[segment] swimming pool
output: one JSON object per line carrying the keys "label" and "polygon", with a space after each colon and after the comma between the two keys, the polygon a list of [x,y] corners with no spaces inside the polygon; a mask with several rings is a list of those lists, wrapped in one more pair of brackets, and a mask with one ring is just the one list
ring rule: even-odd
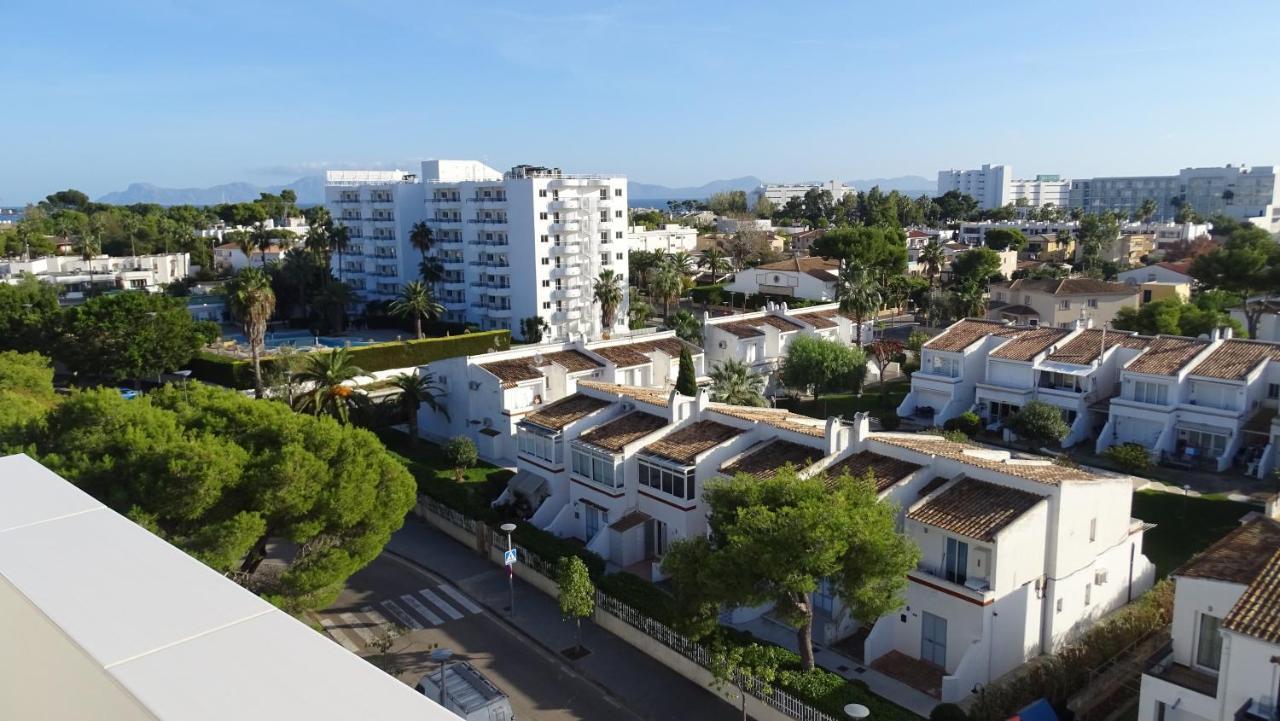
{"label": "swimming pool", "polygon": [[[318,344],[326,347],[337,348],[349,345],[355,347],[371,345],[373,341],[354,338],[321,336],[317,337],[306,331],[278,331],[267,334],[263,344],[266,349],[273,349],[282,346],[309,347]],[[234,333],[223,336],[223,340],[232,341],[241,344],[247,345],[249,340],[242,334]]]}

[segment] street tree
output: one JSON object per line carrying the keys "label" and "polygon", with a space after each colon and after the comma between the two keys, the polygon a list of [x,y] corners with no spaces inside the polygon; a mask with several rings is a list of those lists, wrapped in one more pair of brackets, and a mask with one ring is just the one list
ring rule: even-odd
{"label": "street tree", "polygon": [[251,361],[255,382],[255,398],[263,398],[264,390],[261,363],[261,355],[264,347],[267,324],[275,310],[276,298],[270,282],[270,276],[261,268],[245,267],[226,286],[228,304],[232,315],[238,319],[250,347]]}
{"label": "street tree", "polygon": [[142,292],[124,292],[96,297],[67,310],[56,356],[75,372],[87,377],[119,382],[128,379],[156,378],[163,373],[179,369],[193,357],[200,347],[217,337],[217,325],[204,321],[195,321],[182,300],[165,295]]}
{"label": "street tree", "polygon": [[824,580],[830,582],[857,619],[872,620],[900,607],[907,574],[918,562],[919,550],[896,529],[897,507],[878,501],[873,478],[803,478],[788,466],[770,479],[757,479],[743,473],[733,480],[708,483],[703,496],[708,512],[709,533],[673,541],[661,565],[679,590],[704,608],[773,605],[774,612],[797,626],[797,643],[803,671],[814,669],[812,638],[813,608],[810,598]]}
{"label": "street tree", "polygon": [[576,626],[576,647],[579,653],[583,651],[581,621],[594,613],[596,589],[591,581],[587,567],[581,558],[575,555],[560,557],[556,567],[555,578],[558,589],[558,602],[561,613],[566,618],[575,620]]}
{"label": "street tree", "polygon": [[734,405],[762,407],[768,404],[764,396],[766,381],[765,376],[753,372],[745,362],[734,359],[727,359],[717,364],[709,375],[712,381],[710,388],[710,396],[713,401]]}
{"label": "street tree", "polygon": [[1058,407],[1048,403],[1033,400],[1028,402],[1018,411],[1008,418],[1006,422],[1007,427],[1021,438],[1038,445],[1058,442],[1070,432],[1070,428],[1062,418],[1062,412]]}
{"label": "street tree", "polygon": [[861,385],[866,369],[866,356],[860,349],[846,345],[837,340],[831,340],[806,334],[797,338],[793,341],[782,363],[781,376],[786,385],[792,388],[811,388],[815,399],[823,393],[839,390],[856,391]]}
{"label": "street tree", "polygon": [[0,283],[0,350],[39,351],[51,356],[63,314],[60,306],[57,287],[53,284],[41,281],[31,274],[23,274],[15,284]]}
{"label": "street tree", "polygon": [[435,297],[429,285],[421,280],[415,280],[404,284],[399,295],[391,304],[389,308],[392,314],[405,318],[412,318],[414,323],[415,337],[421,340],[424,336],[422,322],[424,318],[437,319],[444,313],[444,307]]}
{"label": "street tree", "polygon": [[720,690],[727,686],[736,687],[743,721],[748,721],[747,704],[747,684],[764,694],[770,694],[779,672],[776,653],[757,643],[743,645],[728,643],[717,643],[710,650],[710,670],[713,676],[712,687]]}
{"label": "street tree", "polygon": [[1221,247],[1197,258],[1193,261],[1188,273],[1206,288],[1227,291],[1244,298],[1243,310],[1249,336],[1256,339],[1259,322],[1266,309],[1265,297],[1280,288],[1280,247],[1265,230],[1249,225],[1234,230]]}

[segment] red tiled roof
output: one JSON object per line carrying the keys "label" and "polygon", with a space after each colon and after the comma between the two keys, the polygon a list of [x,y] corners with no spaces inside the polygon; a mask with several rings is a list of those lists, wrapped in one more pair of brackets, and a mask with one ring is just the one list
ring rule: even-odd
{"label": "red tiled roof", "polygon": [[744,473],[763,479],[772,477],[789,464],[798,471],[807,468],[825,455],[822,450],[798,443],[782,440],[771,440],[756,445],[746,453],[731,462],[721,467],[720,472],[732,477],[740,473]]}
{"label": "red tiled roof", "polygon": [[1280,360],[1280,345],[1259,341],[1232,339],[1225,341],[1189,371],[1192,375],[1229,380],[1242,380],[1261,363],[1268,360]]}
{"label": "red tiled roof", "polygon": [[1010,487],[969,478],[965,478],[907,514],[910,519],[981,541],[992,542],[1000,531],[1042,501],[1045,497]]}
{"label": "red tiled roof", "polygon": [[990,356],[1008,360],[1029,361],[1039,354],[1070,333],[1071,330],[1046,327],[1039,327],[1021,332],[995,350]]}
{"label": "red tiled roof", "polygon": [[640,411],[635,411],[603,424],[579,436],[578,440],[614,452],[619,452],[627,445],[666,426],[668,422],[664,418]]}
{"label": "red tiled roof", "polygon": [[1145,350],[1126,366],[1125,370],[1155,375],[1170,375],[1176,373],[1209,345],[1209,341],[1173,336],[1160,336],[1152,339]]}
{"label": "red tiled roof", "polygon": [[693,462],[699,455],[747,431],[711,421],[697,421],[667,435],[644,447],[644,452],[674,462],[687,465]]}
{"label": "red tiled roof", "polygon": [[523,420],[551,430],[559,430],[573,422],[581,419],[600,409],[611,405],[608,401],[580,394],[574,394],[554,402],[527,416]]}
{"label": "red tiled roof", "polygon": [[862,478],[869,472],[873,475],[878,494],[886,490],[923,466],[917,464],[868,451],[864,451],[848,457],[828,467],[824,472],[829,481],[834,481],[846,473],[855,478]]}
{"label": "red tiled roof", "polygon": [[924,349],[947,351],[960,351],[972,345],[979,340],[991,334],[1002,335],[1009,335],[1017,333],[1018,329],[997,321],[980,320],[971,318],[958,321],[949,327],[940,334],[932,338],[923,345]]}

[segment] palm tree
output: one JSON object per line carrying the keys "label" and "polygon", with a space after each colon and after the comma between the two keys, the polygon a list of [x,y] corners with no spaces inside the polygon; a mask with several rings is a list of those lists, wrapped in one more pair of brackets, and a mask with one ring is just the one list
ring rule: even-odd
{"label": "palm tree", "polygon": [[443,277],[443,268],[439,260],[432,256],[430,252],[434,245],[434,240],[431,229],[425,222],[419,221],[412,226],[409,237],[410,243],[422,256],[419,266],[420,276],[424,282],[432,284],[439,282]]}
{"label": "palm tree", "polygon": [[313,307],[317,308],[325,319],[326,318],[332,331],[341,332],[345,325],[346,311],[352,296],[351,288],[347,283],[331,278],[322,286],[312,302]]}
{"label": "palm tree", "polygon": [[666,256],[665,261],[667,264],[674,268],[682,275],[686,276],[693,275],[696,269],[696,265],[695,260],[691,254],[686,251],[678,251]]}
{"label": "palm tree", "polygon": [[745,362],[730,359],[717,364],[710,374],[712,381],[710,389],[711,400],[734,405],[762,407],[768,404],[763,394],[766,379],[763,375],[752,372]]}
{"label": "palm tree", "polygon": [[1149,221],[1155,214],[1158,210],[1158,206],[1155,200],[1151,198],[1144,199],[1136,213],[1137,218],[1140,222],[1145,223]]}
{"label": "palm tree", "polygon": [[593,296],[594,300],[600,304],[603,336],[608,337],[614,327],[616,312],[622,301],[624,290],[621,277],[611,269],[603,269],[594,283]]}
{"label": "palm tree", "polygon": [[430,287],[422,281],[411,281],[404,285],[398,298],[392,302],[389,309],[393,315],[414,318],[416,338],[423,339],[422,321],[425,316],[434,319],[445,313],[443,305],[437,301]]}
{"label": "palm tree", "polygon": [[863,319],[869,316],[873,317],[880,310],[883,302],[880,285],[873,275],[862,264],[850,263],[843,268],[840,274],[838,293],[840,311],[854,314],[855,322],[855,345],[861,348]]}
{"label": "palm tree", "polygon": [[699,261],[699,267],[703,268],[709,272],[713,278],[717,278],[730,271],[730,265],[727,257],[722,251],[712,248],[703,252],[702,256]]}
{"label": "palm tree", "polygon": [[956,314],[958,318],[971,317],[981,318],[986,315],[987,307],[983,286],[973,283],[966,283],[952,290],[951,300]]}
{"label": "palm tree", "polygon": [[262,398],[265,393],[260,358],[264,344],[267,324],[275,309],[276,300],[268,274],[261,268],[246,267],[227,284],[227,299],[231,313],[240,320],[245,335],[249,342],[255,381],[255,398]]}
{"label": "palm tree", "polygon": [[252,256],[256,248],[256,241],[249,232],[243,231],[233,231],[226,233],[225,238],[236,245],[239,250],[244,254],[248,263],[251,264]]}
{"label": "palm tree", "polygon": [[665,263],[657,268],[650,279],[651,293],[655,299],[661,299],[663,306],[663,312],[664,322],[669,316],[671,299],[676,298],[684,287],[684,276],[671,264]]}
{"label": "palm tree", "polygon": [[338,277],[341,281],[343,271],[342,264],[344,251],[349,247],[351,239],[350,229],[345,225],[335,225],[329,232],[329,246],[331,252],[336,251],[338,255]]}
{"label": "palm tree", "polygon": [[443,414],[448,420],[449,414],[440,402],[438,397],[443,394],[443,390],[437,385],[432,372],[405,372],[397,375],[391,379],[391,385],[400,390],[400,403],[407,414],[411,443],[417,444],[419,437],[418,414],[420,408],[425,405],[435,411]]}
{"label": "palm tree", "polygon": [[702,341],[702,330],[701,323],[691,311],[681,309],[671,316],[666,323],[668,329],[676,332],[677,337],[694,344],[701,345]]}
{"label": "palm tree", "polygon": [[262,265],[266,266],[265,256],[266,252],[271,246],[274,239],[272,234],[265,226],[264,221],[259,221],[254,224],[253,229],[250,234],[253,248],[258,250],[261,255]]}
{"label": "palm tree", "polygon": [[345,425],[349,420],[351,410],[361,404],[361,397],[354,388],[343,383],[365,374],[363,370],[355,365],[347,348],[339,348],[332,351],[309,354],[301,371],[295,377],[299,383],[312,386],[299,400],[298,411],[309,411],[315,415],[329,414]]}
{"label": "palm tree", "polygon": [[942,245],[936,240],[931,240],[921,250],[918,256],[918,261],[922,266],[932,288],[934,278],[940,273],[946,259],[945,252]]}

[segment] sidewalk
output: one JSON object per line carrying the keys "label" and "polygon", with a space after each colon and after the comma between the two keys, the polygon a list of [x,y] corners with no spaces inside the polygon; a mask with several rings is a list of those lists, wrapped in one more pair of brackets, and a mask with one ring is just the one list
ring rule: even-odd
{"label": "sidewalk", "polygon": [[510,597],[507,573],[466,547],[421,521],[411,518],[392,538],[386,549],[441,575],[501,618],[508,619],[517,630],[558,657],[565,664],[626,702],[629,709],[648,719],[699,719],[731,721],[740,718],[739,712],[711,690],[691,682],[622,640],[584,620],[582,626],[583,644],[591,654],[573,663],[558,653],[576,644],[576,626],[561,618],[557,601],[517,578],[515,582],[515,618],[507,613]]}

